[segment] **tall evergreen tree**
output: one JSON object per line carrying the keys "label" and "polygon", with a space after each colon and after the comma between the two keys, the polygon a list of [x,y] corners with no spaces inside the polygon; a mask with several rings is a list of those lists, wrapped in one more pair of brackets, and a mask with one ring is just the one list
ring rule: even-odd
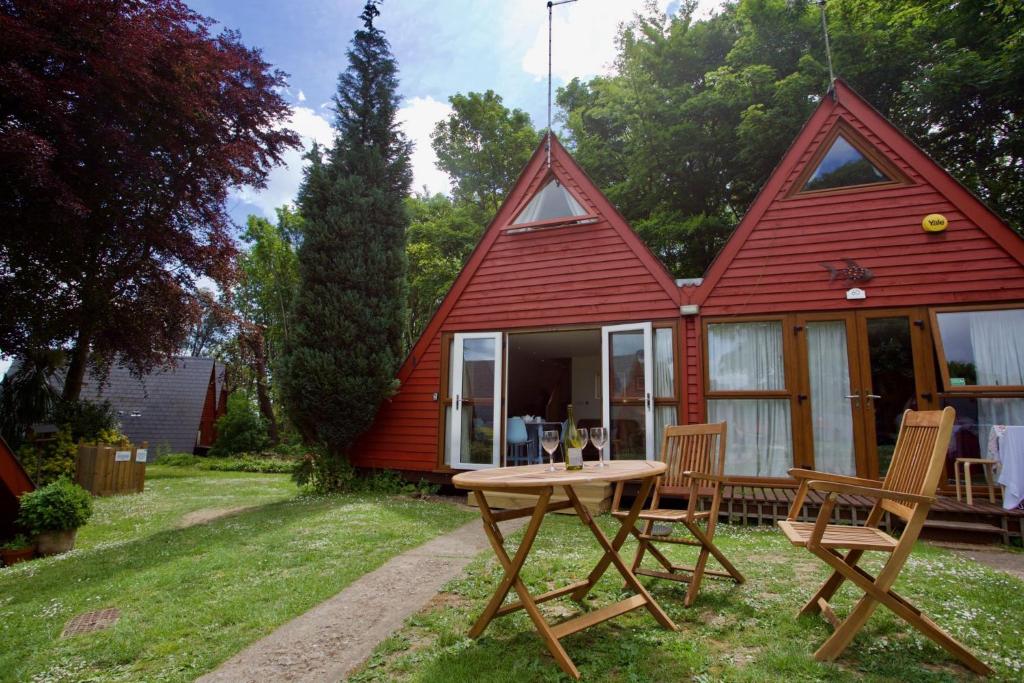
{"label": "tall evergreen tree", "polygon": [[349,66],[340,76],[335,103],[337,136],[326,154],[316,147],[298,199],[305,224],[302,244],[298,252],[300,284],[295,306],[291,340],[283,374],[283,398],[293,422],[307,439],[321,442],[327,450],[306,473],[320,489],[334,489],[343,486],[348,452],[357,437],[370,426],[380,402],[396,390],[395,374],[400,361],[405,310],[405,233],[408,221],[404,201],[411,183],[410,144],[397,128],[397,65],[384,34],[374,25],[379,0],[368,0],[360,17],[364,27],[356,32],[348,56]]}

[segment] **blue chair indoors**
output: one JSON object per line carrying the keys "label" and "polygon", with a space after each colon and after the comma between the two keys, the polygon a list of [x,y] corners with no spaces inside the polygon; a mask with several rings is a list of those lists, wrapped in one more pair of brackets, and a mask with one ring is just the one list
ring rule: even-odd
{"label": "blue chair indoors", "polygon": [[529,458],[529,452],[528,445],[529,439],[525,421],[520,417],[512,417],[507,420],[506,433],[507,446],[506,457],[506,464],[511,465],[528,464]]}

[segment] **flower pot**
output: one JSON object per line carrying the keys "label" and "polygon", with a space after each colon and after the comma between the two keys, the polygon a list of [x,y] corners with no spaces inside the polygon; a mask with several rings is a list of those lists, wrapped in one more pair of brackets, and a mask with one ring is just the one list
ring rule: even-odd
{"label": "flower pot", "polygon": [[73,548],[77,530],[52,531],[40,533],[37,538],[37,550],[41,556],[47,556],[59,554],[69,551]]}
{"label": "flower pot", "polygon": [[17,563],[30,560],[35,556],[35,548],[32,546],[25,546],[27,547],[12,550],[8,549],[0,550],[0,558],[5,566],[11,566]]}

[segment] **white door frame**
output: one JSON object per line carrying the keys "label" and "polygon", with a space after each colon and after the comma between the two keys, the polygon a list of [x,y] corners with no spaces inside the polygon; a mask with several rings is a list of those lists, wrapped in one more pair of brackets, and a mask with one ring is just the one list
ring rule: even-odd
{"label": "white door frame", "polygon": [[[500,466],[501,450],[501,438],[503,431],[502,389],[503,332],[476,332],[474,333],[454,333],[451,378],[452,411],[448,427],[451,458],[450,466],[454,469],[482,469]],[[468,463],[461,460],[463,364],[464,341],[470,339],[492,339],[494,343],[494,386],[493,409],[494,433],[492,441],[492,459],[490,463]]]}
{"label": "white door frame", "polygon": [[642,331],[644,336],[643,344],[644,362],[644,400],[645,422],[645,448],[647,461],[655,459],[654,438],[653,382],[654,376],[653,331],[651,322],[643,322],[606,326],[602,327],[602,398],[603,424],[609,431],[609,441],[604,447],[606,454],[610,454],[611,439],[610,408],[611,369],[610,362],[610,335],[617,332]]}

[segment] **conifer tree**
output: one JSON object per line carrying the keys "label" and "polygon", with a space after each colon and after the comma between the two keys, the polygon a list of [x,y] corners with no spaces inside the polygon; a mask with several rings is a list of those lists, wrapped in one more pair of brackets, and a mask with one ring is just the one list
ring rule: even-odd
{"label": "conifer tree", "polygon": [[346,483],[348,452],[358,436],[370,426],[380,402],[395,392],[405,314],[405,233],[408,221],[404,204],[411,183],[410,144],[397,127],[397,65],[384,34],[374,25],[379,0],[368,0],[360,16],[364,27],[356,31],[348,55],[349,66],[340,76],[336,98],[336,137],[331,150],[314,148],[298,201],[305,220],[303,240],[298,253],[300,285],[294,310],[293,335],[283,371],[283,398],[293,422],[308,440],[320,442],[326,449],[303,474],[321,489],[338,489]]}

